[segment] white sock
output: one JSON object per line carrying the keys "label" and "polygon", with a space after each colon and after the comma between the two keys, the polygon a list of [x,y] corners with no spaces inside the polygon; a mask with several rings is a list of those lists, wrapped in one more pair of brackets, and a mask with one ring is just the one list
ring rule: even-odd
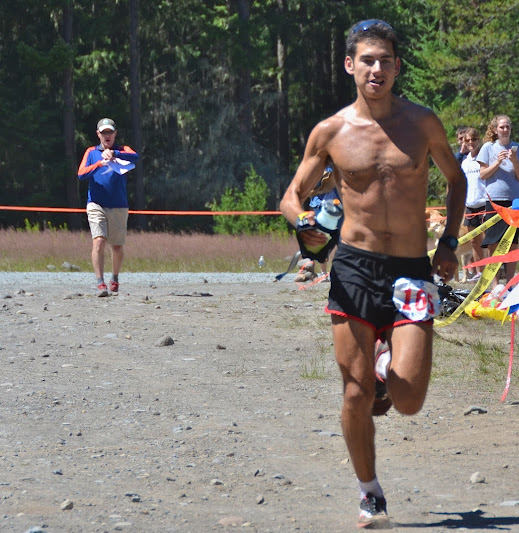
{"label": "white sock", "polygon": [[387,379],[388,368],[391,362],[391,353],[386,343],[380,347],[381,352],[375,363],[375,371],[383,380]]}
{"label": "white sock", "polygon": [[375,478],[368,482],[363,482],[359,480],[358,481],[360,492],[360,498],[362,499],[369,493],[373,494],[377,498],[383,497],[383,491],[380,485],[376,476]]}

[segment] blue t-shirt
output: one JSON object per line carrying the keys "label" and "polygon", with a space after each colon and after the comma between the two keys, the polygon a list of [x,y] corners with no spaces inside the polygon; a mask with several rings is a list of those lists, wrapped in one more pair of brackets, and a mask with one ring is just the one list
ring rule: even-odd
{"label": "blue t-shirt", "polygon": [[[127,181],[126,174],[121,175],[106,166],[102,166],[102,153],[104,149],[102,145],[89,147],[85,152],[78,171],[78,176],[79,180],[89,180],[88,194],[87,203],[95,203],[105,208],[128,208],[127,189]],[[113,149],[116,157],[134,163],[138,160],[138,155],[133,149],[128,146],[121,146],[115,145]]]}
{"label": "blue t-shirt", "polygon": [[[516,178],[512,162],[508,159],[505,159],[492,176],[484,181],[486,188],[486,192],[490,197],[492,201],[511,201],[519,197],[519,182]],[[509,149],[513,146],[519,146],[517,142],[512,142],[507,146],[500,145],[499,140],[494,142],[488,142],[483,145],[477,157],[477,161],[484,163],[490,166],[496,162],[499,153],[503,150]]]}

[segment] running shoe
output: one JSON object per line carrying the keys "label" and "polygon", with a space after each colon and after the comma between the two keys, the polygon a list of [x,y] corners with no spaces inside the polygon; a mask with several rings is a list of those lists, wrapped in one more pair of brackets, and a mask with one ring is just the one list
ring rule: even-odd
{"label": "running shoe", "polygon": [[109,284],[110,286],[110,292],[114,293],[118,293],[119,285],[119,283],[114,280],[110,280]]}
{"label": "running shoe", "polygon": [[467,283],[476,283],[481,277],[481,273],[478,272],[472,277],[467,280]]}
{"label": "running shoe", "polygon": [[107,285],[103,282],[97,286],[97,297],[107,297],[108,295],[108,289]]}
{"label": "running shoe", "polygon": [[359,528],[372,529],[385,529],[390,528],[390,523],[386,508],[386,501],[384,497],[375,497],[373,494],[369,493],[361,500],[359,508],[360,513],[357,525]]}
{"label": "running shoe", "polygon": [[375,345],[375,372],[377,380],[384,382],[387,378],[387,369],[391,360],[391,353],[387,342],[384,342],[379,339]]}
{"label": "running shoe", "polygon": [[388,395],[386,383],[387,373],[387,369],[391,360],[391,354],[387,342],[382,342],[381,340],[377,340],[375,347],[375,399],[372,410],[373,416],[381,416],[387,413],[392,406],[392,402]]}

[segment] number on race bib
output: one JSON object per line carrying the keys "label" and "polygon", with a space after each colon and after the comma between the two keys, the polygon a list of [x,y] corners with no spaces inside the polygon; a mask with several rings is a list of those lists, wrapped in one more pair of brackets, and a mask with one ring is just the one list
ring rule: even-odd
{"label": "number on race bib", "polygon": [[414,307],[418,311],[423,311],[427,308],[428,313],[434,313],[434,302],[431,295],[420,289],[416,291],[409,288],[404,290],[405,296],[405,301],[403,305],[401,310],[406,311],[410,311]]}
{"label": "number on race bib", "polygon": [[415,280],[407,278],[400,278],[395,281],[394,288],[393,301],[398,310],[408,318],[414,321],[424,321],[432,319],[439,314],[440,304],[440,300],[437,286],[430,282],[422,280]]}

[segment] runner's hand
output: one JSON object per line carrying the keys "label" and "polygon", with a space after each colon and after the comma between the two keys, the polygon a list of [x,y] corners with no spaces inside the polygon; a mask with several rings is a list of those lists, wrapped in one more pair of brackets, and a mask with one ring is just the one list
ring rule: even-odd
{"label": "runner's hand", "polygon": [[445,283],[453,279],[458,268],[458,260],[455,252],[440,244],[437,249],[432,261],[432,275],[437,274],[444,283]]}
{"label": "runner's hand", "polygon": [[[312,247],[319,246],[324,244],[328,242],[328,237],[322,232],[317,230],[313,230],[309,229],[309,230],[301,232],[300,236],[305,245]],[[309,211],[305,213],[305,218],[311,226],[315,224],[315,211]]]}

